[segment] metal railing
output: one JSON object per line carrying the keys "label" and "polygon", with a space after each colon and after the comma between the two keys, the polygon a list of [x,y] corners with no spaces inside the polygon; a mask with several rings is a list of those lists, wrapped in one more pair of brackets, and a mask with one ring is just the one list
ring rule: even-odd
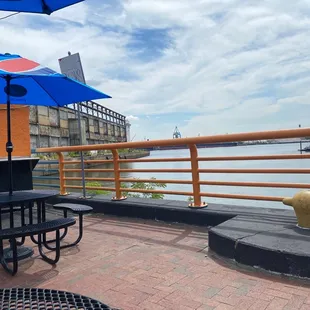
{"label": "metal railing", "polygon": [[80,112],[84,115],[90,115],[106,121],[108,123],[117,124],[123,126],[127,125],[126,124],[126,117],[123,115],[119,113],[109,109],[93,101],[89,101],[85,102],[81,102],[80,104],[72,104],[72,107],[68,106],[64,108],[66,108],[72,110],[76,112],[80,108]]}
{"label": "metal railing", "polygon": [[[36,187],[45,187],[56,188],[60,188],[59,181],[59,177],[57,174],[59,173],[58,164],[58,160],[39,160],[38,164],[37,165],[33,171],[33,186]],[[32,153],[36,153],[34,152],[32,151]]]}
{"label": "metal railing", "polygon": [[[201,186],[207,185],[214,186],[252,187],[265,188],[299,188],[306,189],[310,188],[310,183],[259,182],[214,181],[210,180],[204,181],[199,177],[203,174],[310,174],[310,168],[265,168],[261,169],[247,168],[200,168],[200,163],[205,162],[234,161],[268,161],[279,160],[283,161],[297,159],[310,159],[310,154],[292,154],[241,156],[200,157],[198,153],[197,145],[211,143],[240,142],[258,140],[300,138],[310,136],[310,128],[300,129],[244,133],[208,136],[202,137],[135,142],[58,147],[50,148],[40,148],[35,151],[45,153],[57,153],[59,160],[59,169],[60,191],[60,195],[66,195],[68,188],[75,189],[83,189],[83,187],[78,185],[71,185],[69,181],[82,181],[82,177],[68,177],[65,173],[81,172],[81,168],[70,168],[69,165],[74,165],[82,163],[78,160],[66,160],[63,153],[70,152],[99,150],[111,150],[113,159],[85,160],[85,164],[113,164],[113,168],[106,169],[100,168],[85,169],[85,173],[113,173],[115,177],[85,177],[85,181],[91,181],[114,182],[114,188],[104,186],[96,187],[85,186],[89,190],[103,190],[115,192],[114,200],[120,200],[125,198],[122,193],[126,192],[145,193],[154,193],[172,195],[179,195],[192,196],[193,200],[192,207],[203,207],[202,197],[206,197],[271,201],[282,201],[284,197],[274,196],[218,193],[201,191]],[[172,179],[156,179],[156,183],[177,184],[191,184],[192,191],[166,190],[156,190],[129,188],[122,188],[122,182],[137,182],[152,183],[155,179],[148,179],[122,178],[121,173],[169,173],[175,175],[182,173],[186,173],[192,176],[188,180]],[[137,149],[162,146],[179,146],[181,145],[188,145],[190,156],[183,158],[147,158],[129,159],[119,158],[118,149]],[[167,163],[186,162],[190,163],[190,168],[168,168],[156,169],[152,168],[148,169],[126,169],[121,167],[121,163],[161,163]]]}

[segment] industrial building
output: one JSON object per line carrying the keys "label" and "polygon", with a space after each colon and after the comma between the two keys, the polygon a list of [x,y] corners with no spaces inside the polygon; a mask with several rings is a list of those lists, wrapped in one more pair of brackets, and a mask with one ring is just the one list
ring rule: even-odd
{"label": "industrial building", "polygon": [[[57,108],[52,107],[36,106],[30,107],[29,119],[31,148],[63,146],[85,144],[93,144],[119,142],[126,142],[128,133],[130,126],[125,116],[107,108],[93,101],[89,101],[67,107]],[[81,116],[81,130],[82,134],[80,138],[78,122],[78,107],[80,108]]]}

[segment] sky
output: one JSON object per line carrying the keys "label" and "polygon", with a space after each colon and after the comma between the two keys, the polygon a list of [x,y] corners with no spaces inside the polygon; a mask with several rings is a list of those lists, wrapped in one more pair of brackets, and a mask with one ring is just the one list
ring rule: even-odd
{"label": "sky", "polygon": [[[97,102],[127,116],[131,123],[131,137],[135,140],[172,138],[174,129],[177,125],[183,137],[241,132],[271,130],[304,127],[310,127],[310,0],[284,1],[280,0],[87,0],[83,2],[54,13],[50,16],[30,14],[19,14],[0,21],[0,39],[1,53],[9,52],[37,61],[59,71],[58,59],[67,55],[68,51],[80,53],[87,83],[110,95],[112,98]],[[6,16],[9,12],[0,12],[0,17]]]}

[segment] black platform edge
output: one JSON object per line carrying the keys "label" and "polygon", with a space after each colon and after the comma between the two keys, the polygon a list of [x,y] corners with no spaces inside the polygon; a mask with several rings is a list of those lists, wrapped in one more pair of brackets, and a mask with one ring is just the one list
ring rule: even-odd
{"label": "black platform edge", "polygon": [[200,226],[208,226],[212,227],[220,224],[240,214],[244,215],[271,218],[291,218],[294,213],[290,210],[261,208],[243,207],[218,204],[209,204],[207,208],[197,209],[188,208],[188,202],[183,201],[148,199],[136,198],[130,198],[120,201],[111,201],[112,196],[106,195],[101,195],[95,196],[89,199],[85,199],[81,198],[80,194],[73,193],[66,196],[56,196],[48,199],[47,203],[50,205],[61,203],[72,203],[88,205],[92,207],[94,213],[101,213],[118,216],[155,220],[174,223],[181,223]]}
{"label": "black platform edge", "polygon": [[297,277],[306,278],[310,279],[310,256],[300,255],[275,250],[265,249],[261,247],[257,247],[250,245],[239,243],[236,249],[235,257],[235,261],[245,265],[262,268],[263,269],[274,272],[287,275],[292,275]]}
{"label": "black platform edge", "polygon": [[269,219],[261,218],[251,218],[243,216],[237,216],[209,230],[209,248],[215,253],[225,258],[232,259],[238,263],[272,272],[298,277],[310,279],[310,249],[309,245],[310,239],[310,231],[300,229],[296,227],[296,218],[295,216],[290,219],[274,221]]}
{"label": "black platform edge", "polygon": [[175,223],[181,223],[202,226],[215,226],[235,216],[232,214],[223,214],[216,212],[206,212],[206,210],[190,210],[184,203],[179,206],[179,202],[169,205],[169,201],[164,201],[156,202],[146,199],[136,199],[132,198],[122,201],[113,201],[109,198],[101,198],[81,199],[78,197],[72,195],[68,196],[59,196],[48,199],[47,203],[52,205],[60,203],[73,203],[84,204],[93,207],[93,213],[101,213],[115,216],[137,218]]}

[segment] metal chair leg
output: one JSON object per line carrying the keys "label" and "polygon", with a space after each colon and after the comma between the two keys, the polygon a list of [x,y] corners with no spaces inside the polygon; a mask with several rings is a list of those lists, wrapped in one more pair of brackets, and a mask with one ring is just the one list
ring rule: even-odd
{"label": "metal chair leg", "polygon": [[[46,244],[56,242],[56,239],[48,240],[46,240],[46,236],[43,236],[43,242]],[[60,237],[60,241],[64,239],[66,236],[68,232],[68,228],[64,228],[63,234]],[[64,218],[67,218],[67,210],[63,210]],[[49,249],[48,246],[47,249]]]}
{"label": "metal chair leg", "polygon": [[5,260],[3,252],[3,240],[0,241],[0,262],[4,269],[13,276],[17,273],[18,269],[17,249],[17,244],[16,239],[11,239],[10,242],[12,250],[13,255],[13,259],[12,263],[13,267],[11,269],[8,264]]}
{"label": "metal chair leg", "polygon": [[[55,255],[55,259],[52,259],[46,256],[43,249],[43,245],[45,246],[44,242],[42,242],[42,236],[40,233],[38,236],[38,246],[39,252],[41,256],[43,259],[44,260],[50,264],[54,265],[55,264],[59,261],[60,257],[60,233],[59,229],[57,230],[56,231],[56,245],[54,250],[56,251]],[[44,233],[43,235],[45,235]]]}
{"label": "metal chair leg", "polygon": [[[83,236],[83,214],[80,213],[79,216],[79,233],[78,237],[73,243],[66,245],[62,245],[61,244],[60,249],[63,249],[75,246],[80,242]],[[44,246],[49,250],[55,250],[56,248],[49,245],[50,241],[48,241],[44,240],[44,236],[43,238]]]}
{"label": "metal chair leg", "polygon": [[[21,207],[21,226],[25,226],[25,207],[23,204]],[[20,246],[24,244],[26,238],[24,237],[22,237],[20,241],[17,241],[17,245]]]}

